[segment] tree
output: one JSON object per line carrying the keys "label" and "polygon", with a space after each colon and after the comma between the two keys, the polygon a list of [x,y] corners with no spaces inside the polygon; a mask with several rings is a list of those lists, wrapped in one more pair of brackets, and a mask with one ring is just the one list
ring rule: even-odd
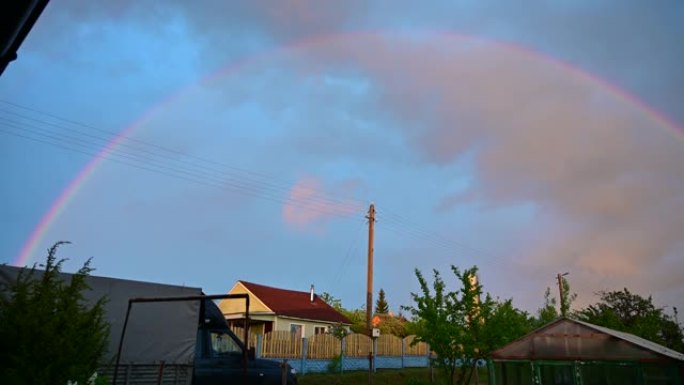
{"label": "tree", "polygon": [[349,333],[347,329],[343,324],[339,323],[338,323],[330,329],[329,333],[335,337],[340,340],[344,339]]}
{"label": "tree", "polygon": [[579,319],[590,323],[630,333],[665,346],[684,353],[684,334],[675,317],[666,314],[663,308],[658,308],[653,304],[651,295],[647,298],[632,293],[625,287],[622,291],[602,292],[597,293],[600,297],[600,301],[576,313]]}
{"label": "tree", "polygon": [[[421,293],[410,293],[415,304],[404,308],[415,317],[411,329],[416,335],[416,341],[426,342],[437,355],[434,363],[442,369],[449,379],[450,384],[464,384],[470,381],[478,359],[486,357],[494,350],[523,335],[529,331],[531,327],[528,314],[514,308],[511,299],[503,302],[496,301],[487,293],[482,300],[482,287],[476,279],[477,267],[473,267],[462,272],[453,265],[451,269],[462,287],[453,293],[446,290],[446,285],[438,271],[433,269],[433,282],[431,290],[426,279],[417,268],[415,272],[421,288]],[[463,365],[456,378],[456,367]]]}
{"label": "tree", "polygon": [[375,312],[378,314],[385,314],[389,313],[389,306],[387,302],[385,297],[385,293],[383,289],[380,289],[378,294],[378,298],[376,302],[376,307]]}
{"label": "tree", "polygon": [[556,309],[556,298],[551,296],[551,292],[549,287],[547,287],[544,296],[544,306],[537,310],[537,317],[535,321],[535,326],[540,327],[549,323],[555,320],[559,317],[559,313]]}
{"label": "tree", "polygon": [[568,280],[563,276],[561,276],[562,296],[560,300],[560,314],[564,317],[568,316],[568,311],[569,313],[572,303],[577,299],[577,294],[570,291],[570,286]]}
{"label": "tree", "polygon": [[548,323],[553,321],[562,315],[564,317],[574,314],[570,310],[573,302],[577,299],[577,294],[572,292],[568,281],[565,277],[561,277],[561,283],[563,288],[562,295],[562,299],[559,310],[557,309],[558,301],[555,297],[551,295],[551,289],[547,286],[544,296],[544,306],[537,310],[537,317],[533,321],[535,327],[540,327]]}
{"label": "tree", "polygon": [[323,292],[320,296],[321,299],[326,303],[331,306],[335,309],[339,311],[343,310],[341,300],[335,297],[331,294],[327,292]]}
{"label": "tree", "polygon": [[379,314],[380,322],[377,327],[380,331],[382,335],[393,335],[402,338],[406,337],[408,335],[407,328],[408,321],[404,317],[400,315],[395,315],[391,313],[386,314]]}
{"label": "tree", "polygon": [[362,308],[351,310],[341,309],[340,312],[348,318],[352,323],[350,327],[351,332],[356,333],[367,333],[366,322],[366,311]]}
{"label": "tree", "polygon": [[0,384],[65,384],[69,381],[85,384],[99,366],[107,345],[109,327],[104,318],[104,297],[91,307],[86,306],[83,292],[89,289],[86,279],[92,269],[89,260],[73,275],[70,282],[65,282],[60,273],[64,259],[56,261],[56,253],[59,246],[69,242],[58,242],[49,249],[44,271],[41,275],[34,266],[21,272],[15,282],[0,287],[3,293],[0,297],[0,337],[3,347],[0,351]]}

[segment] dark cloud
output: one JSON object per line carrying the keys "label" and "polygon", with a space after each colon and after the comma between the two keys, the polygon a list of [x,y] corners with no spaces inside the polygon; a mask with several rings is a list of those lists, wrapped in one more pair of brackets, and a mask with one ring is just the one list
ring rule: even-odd
{"label": "dark cloud", "polygon": [[[278,1],[262,0],[245,2],[207,1],[194,2],[178,1],[126,1],[101,4],[78,0],[49,4],[31,40],[49,50],[69,55],[73,51],[88,51],[79,42],[102,26],[113,25],[119,26],[134,25],[143,26],[147,33],[165,34],[169,24],[182,24],[187,38],[197,44],[205,60],[205,69],[211,69],[245,55],[253,54],[267,47],[291,44],[322,36],[361,30],[444,30],[494,38],[530,47],[578,66],[639,95],[658,109],[667,113],[684,127],[684,116],[678,101],[684,99],[684,73],[679,70],[684,60],[684,30],[680,22],[684,16],[684,4],[675,0],[652,3],[628,2],[613,0],[571,2],[528,1],[523,4],[504,2],[435,2],[428,5],[405,1],[331,1],[297,0]],[[95,40],[87,40],[88,44],[95,44]]]}

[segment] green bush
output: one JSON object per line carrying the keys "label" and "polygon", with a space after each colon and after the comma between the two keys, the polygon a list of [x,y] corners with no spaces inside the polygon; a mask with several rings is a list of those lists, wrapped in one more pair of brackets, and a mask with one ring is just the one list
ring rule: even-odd
{"label": "green bush", "polygon": [[58,242],[49,249],[44,272],[40,273],[35,267],[23,270],[18,276],[16,281],[0,287],[0,339],[2,346],[0,350],[0,384],[52,384],[61,385],[70,382],[86,384],[98,367],[107,346],[109,327],[104,318],[104,297],[93,306],[86,306],[83,292],[89,289],[86,279],[92,270],[89,259],[72,277],[70,282],[65,281],[60,272],[64,259],[56,261],[56,252],[59,246],[68,242]]}

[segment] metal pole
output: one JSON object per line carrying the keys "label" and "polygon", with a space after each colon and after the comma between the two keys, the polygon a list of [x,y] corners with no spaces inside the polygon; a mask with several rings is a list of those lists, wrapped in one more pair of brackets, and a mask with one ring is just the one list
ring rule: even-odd
{"label": "metal pole", "polygon": [[287,385],[287,365],[288,367],[287,359],[284,359],[282,363],[281,364],[281,385]]}
{"label": "metal pole", "polygon": [[163,383],[163,378],[164,372],[165,362],[163,359],[160,363],[160,366],[158,374],[157,385],[162,385]]}
{"label": "metal pole", "polygon": [[120,362],[120,358],[122,350],[125,333],[127,326],[132,305],[132,302],[129,298],[128,305],[125,320],[123,325],[116,357],[116,361],[114,370],[113,385],[116,385],[117,382],[118,372]]}

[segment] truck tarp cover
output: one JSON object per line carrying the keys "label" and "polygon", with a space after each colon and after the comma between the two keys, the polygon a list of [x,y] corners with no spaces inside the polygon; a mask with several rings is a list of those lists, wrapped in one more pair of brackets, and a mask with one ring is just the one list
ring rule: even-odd
{"label": "truck tarp cover", "polygon": [[[196,338],[199,319],[200,301],[182,301],[180,302],[142,303],[133,303],[129,317],[120,363],[125,364],[130,363],[145,364],[163,361],[167,364],[191,364],[194,358]],[[108,299],[105,307],[106,319],[110,325],[109,347],[104,364],[113,364],[115,359],[126,313],[129,298],[148,297],[192,296],[201,295],[201,289],[195,288],[93,276],[89,276],[87,282],[91,289],[84,294],[87,303],[92,304],[104,296]],[[15,281],[22,268],[3,265],[0,268],[0,283],[2,287]],[[72,274],[60,273],[61,278],[68,284],[71,279]],[[36,269],[34,279],[43,276],[43,271]]]}

